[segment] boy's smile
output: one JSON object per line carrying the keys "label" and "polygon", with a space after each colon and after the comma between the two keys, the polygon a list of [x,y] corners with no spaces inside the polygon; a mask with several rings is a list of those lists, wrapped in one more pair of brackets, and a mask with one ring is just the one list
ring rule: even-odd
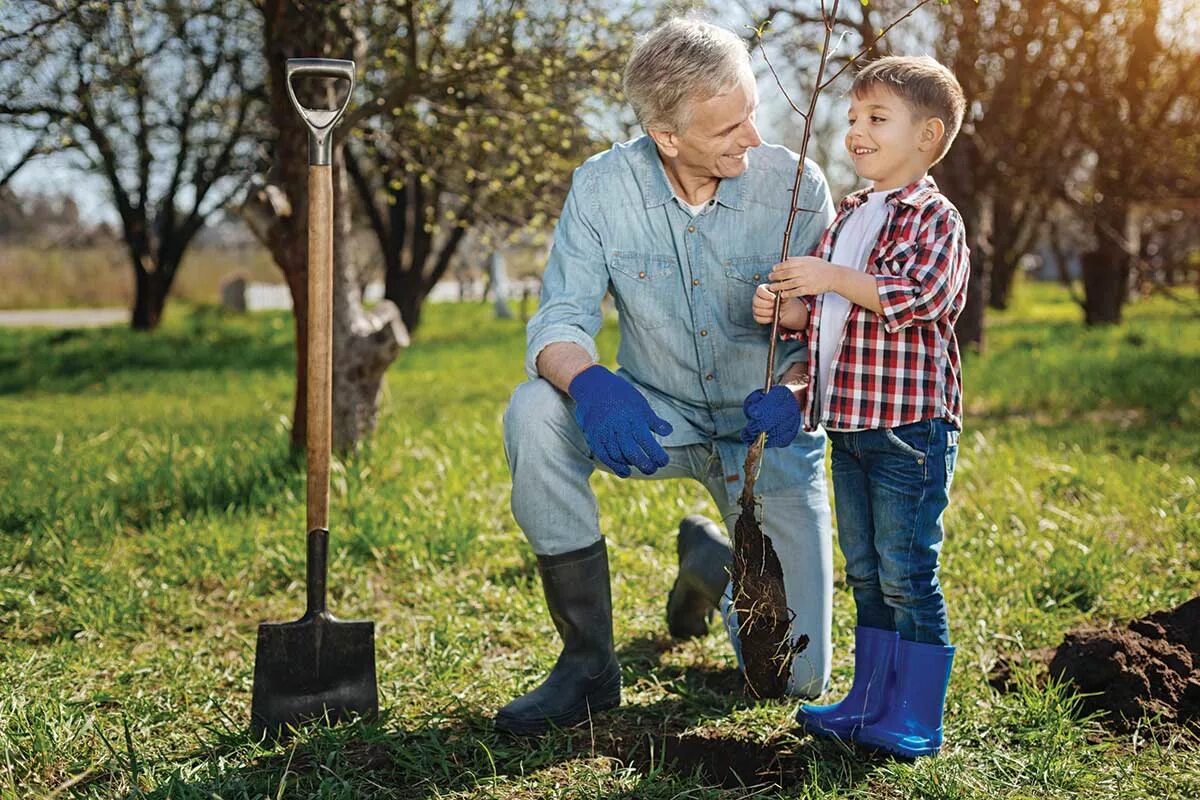
{"label": "boy's smile", "polygon": [[941,137],[941,121],[923,116],[919,110],[911,108],[898,94],[876,86],[859,96],[852,95],[848,118],[850,125],[845,138],[845,146],[853,161],[858,175],[873,182],[875,191],[884,191],[903,187],[917,180],[925,174],[934,156],[934,147]]}

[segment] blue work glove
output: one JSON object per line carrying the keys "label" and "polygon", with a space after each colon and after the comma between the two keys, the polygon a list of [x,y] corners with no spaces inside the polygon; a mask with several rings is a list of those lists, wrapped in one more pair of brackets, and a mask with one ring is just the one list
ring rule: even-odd
{"label": "blue work glove", "polygon": [[601,365],[593,365],[576,376],[569,385],[568,392],[576,403],[575,416],[594,455],[620,477],[630,477],[632,465],[647,475],[652,474],[669,463],[669,457],[652,434],[665,435],[672,433],[672,425],[655,414],[642,394],[630,384]]}
{"label": "blue work glove", "polygon": [[746,397],[743,407],[748,422],[741,434],[741,440],[747,444],[752,443],[760,433],[767,433],[766,447],[786,447],[794,441],[801,423],[801,407],[791,390],[777,384],[766,393],[761,390],[755,390]]}

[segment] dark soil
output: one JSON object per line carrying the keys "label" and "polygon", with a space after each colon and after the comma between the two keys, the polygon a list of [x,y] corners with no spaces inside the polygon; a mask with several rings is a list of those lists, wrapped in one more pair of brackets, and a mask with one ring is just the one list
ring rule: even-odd
{"label": "dark soil", "polygon": [[[1070,683],[1082,696],[1082,707],[1085,713],[1103,713],[1102,723],[1116,732],[1128,732],[1144,719],[1156,716],[1163,723],[1200,727],[1200,598],[1195,598],[1172,610],[1156,612],[1136,620],[1122,628],[1085,629],[1068,633],[1049,661],[1048,669],[1050,677]],[[1006,683],[1003,662],[992,674],[990,682],[999,689]]]}

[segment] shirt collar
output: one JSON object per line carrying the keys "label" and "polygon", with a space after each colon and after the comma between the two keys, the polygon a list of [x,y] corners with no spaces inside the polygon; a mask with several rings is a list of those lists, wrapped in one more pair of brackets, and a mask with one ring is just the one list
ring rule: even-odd
{"label": "shirt collar", "polygon": [[[892,206],[905,205],[918,210],[924,207],[935,199],[939,192],[939,188],[933,178],[926,174],[916,181],[904,187],[894,190],[887,195],[885,203]],[[844,212],[855,209],[862,205],[872,190],[870,186],[847,195],[840,203],[839,210]]]}
{"label": "shirt collar", "polygon": [[[636,170],[642,189],[646,209],[663,205],[673,200],[675,196],[674,190],[667,176],[656,145],[650,135],[644,135],[633,143],[634,150],[636,154]],[[724,178],[719,182],[715,198],[717,203],[734,210],[742,211],[745,207],[745,194],[748,170],[735,178]]]}

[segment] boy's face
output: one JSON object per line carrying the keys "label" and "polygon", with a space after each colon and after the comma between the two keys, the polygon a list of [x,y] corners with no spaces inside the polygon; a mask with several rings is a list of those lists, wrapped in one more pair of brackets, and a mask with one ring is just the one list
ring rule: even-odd
{"label": "boy's face", "polygon": [[854,163],[857,175],[873,182],[875,191],[890,190],[908,185],[923,176],[935,158],[936,147],[944,133],[944,125],[940,119],[924,116],[907,104],[900,96],[885,88],[873,86],[860,96],[852,96],[848,117],[849,127],[845,139],[845,145]]}
{"label": "boy's face", "polygon": [[755,124],[758,96],[753,76],[749,74],[733,91],[697,103],[693,106],[690,124],[681,132],[650,132],[665,155],[675,160],[680,171],[690,176],[721,179],[739,176],[748,168],[748,151],[763,143]]}

